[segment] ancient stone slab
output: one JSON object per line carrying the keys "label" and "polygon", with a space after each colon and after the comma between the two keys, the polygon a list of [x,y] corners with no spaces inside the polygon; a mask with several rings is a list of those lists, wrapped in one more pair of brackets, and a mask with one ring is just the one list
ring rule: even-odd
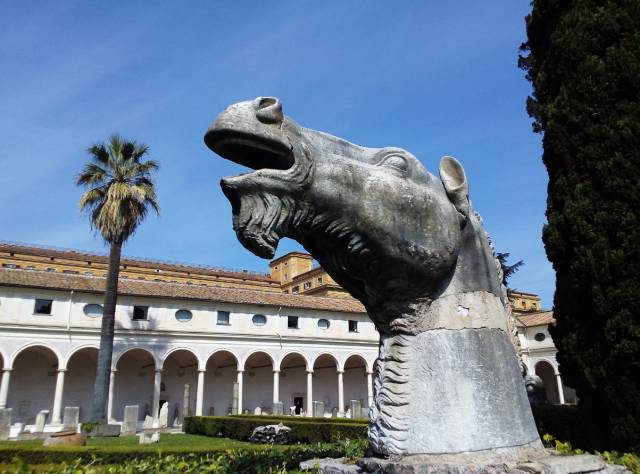
{"label": "ancient stone slab", "polygon": [[161,428],[167,428],[168,426],[168,412],[169,408],[168,406],[168,402],[164,402],[161,406],[159,412],[159,418],[158,420],[160,429]]}
{"label": "ancient stone slab", "polygon": [[362,409],[360,400],[350,400],[349,403],[349,409],[351,417],[352,418],[361,418],[362,416]]}
{"label": "ancient stone slab", "polygon": [[7,440],[10,435],[12,415],[12,408],[0,408],[0,440]]}
{"label": "ancient stone slab", "polygon": [[143,429],[152,429],[154,424],[154,418],[149,415],[145,415],[145,418],[143,424]]}
{"label": "ancient stone slab", "polygon": [[[380,356],[373,382],[374,400],[370,408],[369,443],[371,451],[386,456],[508,449],[515,453],[521,445],[542,451],[521,379],[516,353],[505,346],[512,343],[512,322],[505,306],[508,297],[502,283],[500,266],[478,214],[472,209],[465,170],[454,157],[441,158],[438,177],[428,172],[419,160],[408,151],[397,147],[366,148],[336,137],[302,127],[284,115],[281,102],[275,97],[262,97],[232,105],[221,113],[205,135],[206,146],[222,156],[257,171],[221,180],[222,190],[232,205],[234,230],[243,245],[258,256],[272,258],[281,237],[291,237],[300,242],[340,285],[362,302],[380,334]],[[348,412],[355,417],[361,416],[361,407],[350,406]]]}
{"label": "ancient stone slab", "polygon": [[188,416],[190,416],[190,387],[189,383],[184,385],[183,400],[183,405],[182,416],[180,420],[180,424],[184,426],[184,418]]}
{"label": "ancient stone slab", "polygon": [[283,415],[284,411],[284,409],[283,402],[274,402],[272,406],[272,409],[273,415],[277,416],[278,415]]}
{"label": "ancient stone slab", "polygon": [[315,417],[324,417],[325,413],[325,409],[324,402],[320,401],[313,401],[313,411],[312,415]]}
{"label": "ancient stone slab", "polygon": [[99,423],[101,424],[94,425],[90,431],[90,432],[86,434],[90,437],[115,437],[120,435],[121,431],[121,426],[117,424],[113,424]]}
{"label": "ancient stone slab", "polygon": [[49,410],[41,410],[36,416],[35,422],[34,433],[43,433],[47,418],[49,414]]}
{"label": "ancient stone slab", "polygon": [[259,426],[254,429],[250,438],[249,441],[254,443],[269,444],[289,444],[291,441],[291,429],[281,423],[277,425],[273,425]]}
{"label": "ancient stone slab", "polygon": [[125,407],[124,412],[124,416],[122,428],[122,436],[131,435],[135,435],[137,428],[138,419],[139,413],[139,405],[129,405]]}
{"label": "ancient stone slab", "polygon": [[63,414],[63,430],[68,428],[72,428],[76,430],[79,422],[79,417],[80,407],[65,407]]}

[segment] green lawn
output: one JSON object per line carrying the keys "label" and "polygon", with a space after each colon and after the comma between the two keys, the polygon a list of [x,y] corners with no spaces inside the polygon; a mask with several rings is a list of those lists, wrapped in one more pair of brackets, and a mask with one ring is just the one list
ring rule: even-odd
{"label": "green lawn", "polygon": [[[185,434],[161,434],[159,442],[154,444],[140,445],[137,436],[88,438],[86,447],[74,447],[73,450],[98,450],[102,448],[130,448],[136,451],[160,451],[167,452],[182,451],[187,452],[226,449],[246,447],[257,447],[257,445],[247,442],[224,438],[218,438],[199,435]],[[0,441],[0,450],[21,448],[28,449],[59,450],[65,448],[55,447],[42,447],[43,440],[25,440],[21,441]]]}

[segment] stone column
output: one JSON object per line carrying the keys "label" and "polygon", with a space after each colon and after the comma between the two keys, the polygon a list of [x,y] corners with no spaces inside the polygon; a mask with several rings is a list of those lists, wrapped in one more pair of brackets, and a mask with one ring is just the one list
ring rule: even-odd
{"label": "stone column", "polygon": [[59,369],[57,373],[57,378],[55,390],[53,407],[52,411],[52,415],[51,424],[61,424],[62,420],[62,406],[64,387],[64,382],[66,369]]}
{"label": "stone column", "polygon": [[205,377],[206,369],[199,369],[198,372],[197,388],[196,397],[196,411],[195,416],[202,416],[203,409],[204,395],[204,381]]}
{"label": "stone column", "polygon": [[309,370],[307,373],[307,416],[313,416],[313,370]]}
{"label": "stone column", "polygon": [[344,400],[344,389],[343,378],[344,370],[338,370],[338,412],[340,416],[344,415],[345,411]]}
{"label": "stone column", "polygon": [[367,379],[367,408],[371,407],[373,403],[373,382],[372,377],[373,373],[371,371],[367,371],[366,373]]}
{"label": "stone column", "polygon": [[161,387],[161,383],[162,369],[155,369],[154,386],[153,398],[151,410],[152,416],[155,422],[159,422],[159,406]]}
{"label": "stone column", "polygon": [[564,394],[562,381],[560,373],[556,373],[555,375],[556,377],[558,392],[559,399],[559,403],[563,405],[565,404]]}
{"label": "stone column", "polygon": [[0,384],[0,408],[6,408],[7,403],[9,386],[10,380],[10,376],[12,369],[10,368],[4,368],[3,370],[1,383]]}
{"label": "stone column", "polygon": [[109,390],[108,394],[107,413],[107,421],[108,423],[112,420],[113,416],[113,400],[114,392],[115,378],[117,369],[112,369],[110,375]]}
{"label": "stone column", "polygon": [[279,375],[280,371],[278,370],[274,370],[273,373],[273,403],[276,403],[280,401],[279,398]]}
{"label": "stone column", "polygon": [[243,374],[244,370],[239,369],[237,372],[238,394],[238,410],[237,414],[242,414],[243,412]]}

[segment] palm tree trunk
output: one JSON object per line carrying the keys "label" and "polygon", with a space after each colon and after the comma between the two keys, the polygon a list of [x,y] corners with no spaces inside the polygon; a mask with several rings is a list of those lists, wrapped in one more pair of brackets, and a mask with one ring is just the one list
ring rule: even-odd
{"label": "palm tree trunk", "polygon": [[106,412],[111,370],[114,337],[115,317],[115,313],[117,298],[118,282],[122,242],[113,242],[110,247],[109,266],[107,277],[103,309],[100,343],[94,388],[94,392],[91,421],[102,422],[107,422]]}

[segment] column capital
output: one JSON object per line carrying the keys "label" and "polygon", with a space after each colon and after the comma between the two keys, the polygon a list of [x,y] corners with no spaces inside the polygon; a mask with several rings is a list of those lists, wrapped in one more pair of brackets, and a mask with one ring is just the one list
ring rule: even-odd
{"label": "column capital", "polygon": [[246,370],[243,369],[237,369],[237,373],[242,373]]}
{"label": "column capital", "polygon": [[207,372],[206,368],[204,369],[198,369],[198,372],[204,373]]}
{"label": "column capital", "polygon": [[273,373],[279,373],[282,372],[278,369],[275,369],[274,368]]}
{"label": "column capital", "polygon": [[367,370],[366,373],[366,375],[373,375],[373,371]]}
{"label": "column capital", "polygon": [[114,373],[118,372],[118,369],[116,368],[112,368],[111,371],[111,373],[116,374]]}
{"label": "column capital", "polygon": [[344,374],[345,371],[342,369],[338,369],[336,372],[339,374]]}
{"label": "column capital", "polygon": [[58,369],[57,372],[59,373],[63,373],[67,371],[67,369],[65,368],[61,369]]}
{"label": "column capital", "polygon": [[13,371],[13,368],[9,367],[5,367],[7,368],[3,368],[2,371],[5,372],[9,372]]}
{"label": "column capital", "polygon": [[163,369],[156,368],[155,371],[156,374],[164,372],[163,371]]}
{"label": "column capital", "polygon": [[307,370],[307,374],[313,375],[314,371],[315,370]]}

